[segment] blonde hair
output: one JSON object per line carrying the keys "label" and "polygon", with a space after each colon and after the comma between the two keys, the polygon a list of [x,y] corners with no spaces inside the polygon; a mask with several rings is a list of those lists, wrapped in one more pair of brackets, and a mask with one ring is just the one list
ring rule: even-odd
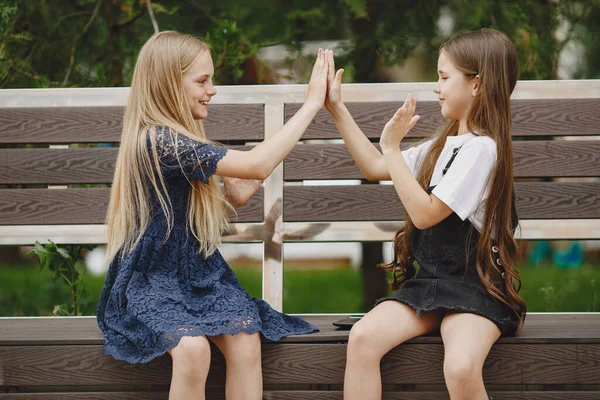
{"label": "blonde hair", "polygon": [[[106,221],[108,234],[106,262],[110,263],[118,253],[123,258],[135,248],[147,228],[152,217],[150,188],[153,188],[167,222],[166,241],[173,227],[173,214],[164,179],[161,173],[157,148],[157,126],[169,127],[175,150],[179,135],[183,135],[194,140],[208,143],[201,121],[195,121],[184,95],[182,77],[200,54],[210,50],[208,45],[196,37],[171,31],[163,31],[152,36],[141,49],[136,63],[127,105],[124,116],[120,148],[117,160]],[[210,177],[207,184],[196,181],[189,181],[192,186],[188,199],[188,227],[198,242],[200,253],[206,256],[212,254],[220,243],[221,235],[227,227],[226,209],[229,205],[223,196],[216,178]],[[151,145],[149,150],[147,142],[149,136]]]}

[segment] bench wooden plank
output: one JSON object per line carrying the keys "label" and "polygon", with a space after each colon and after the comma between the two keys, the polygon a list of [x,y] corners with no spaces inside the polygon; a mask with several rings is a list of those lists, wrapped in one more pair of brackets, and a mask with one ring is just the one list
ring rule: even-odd
{"label": "bench wooden plank", "polygon": [[[118,148],[39,149],[22,149],[0,149],[0,184],[63,184],[112,183]],[[587,141],[514,141],[514,157],[515,177],[591,177],[600,175],[600,141]],[[320,179],[359,179],[363,178],[344,144],[297,145],[284,162],[285,180]],[[251,146],[230,146],[237,150],[249,150]]]}
{"label": "bench wooden plank", "polygon": [[[600,175],[600,140],[568,141],[513,141],[513,160],[515,177],[594,177]],[[329,179],[364,179],[362,175],[344,144],[305,144],[296,146],[284,161],[284,180]],[[403,149],[412,147],[404,144]]]}
{"label": "bench wooden plank", "polygon": [[[168,392],[151,392],[139,391],[135,392],[131,392],[76,392],[38,393],[0,393],[0,400],[22,400],[26,399],[31,400],[117,400],[168,400]],[[224,399],[224,395],[215,394],[215,396],[208,397],[211,399]]]}
{"label": "bench wooden plank", "polygon": [[[0,143],[87,143],[116,142],[120,141],[124,107],[49,107],[47,108],[0,108]],[[205,128],[208,137],[213,140],[262,140],[264,136],[264,106],[260,104],[216,104],[210,106],[209,117],[205,122]]]}
{"label": "bench wooden plank", "polygon": [[[600,99],[542,99],[512,100],[513,136],[576,136],[599,135],[600,129]],[[402,104],[403,99],[398,102],[381,102],[347,103],[347,107],[365,134],[370,138],[379,138],[382,130],[385,125]],[[435,101],[420,101],[417,106],[416,114],[422,116],[416,126],[409,132],[408,137],[428,137],[447,121],[441,116],[439,103]],[[340,136],[328,111],[322,110],[317,115],[303,136],[303,139],[332,139]],[[301,104],[286,103],[285,108],[285,121],[289,120],[301,106]]]}
{"label": "bench wooden plank", "polygon": [[[0,149],[0,184],[91,184],[112,183],[119,148],[101,148],[45,149],[18,149]],[[229,146],[230,148],[243,151],[250,150],[253,146]]]}
{"label": "bench wooden plank", "polygon": [[[96,317],[47,317],[19,318],[0,318],[0,346],[16,345],[21,346],[50,345],[101,345],[103,341],[102,334],[97,325]],[[567,344],[571,343],[582,344],[600,344],[600,313],[529,313],[526,319],[524,328],[519,337],[501,337],[497,343],[508,344]],[[333,315],[308,315],[302,317],[317,327],[319,332],[306,335],[294,335],[282,339],[280,343],[343,343],[348,341],[348,331],[337,328],[331,323],[344,317]],[[406,343],[423,344],[442,344],[440,335],[428,335],[412,339]]]}
{"label": "bench wooden plank", "polygon": [[[74,393],[0,393],[0,400],[19,400],[23,399],[40,400],[160,400],[168,400],[168,392],[102,392],[88,393],[84,392]],[[496,400],[599,400],[600,392],[584,391],[569,392],[549,391],[538,392],[490,391],[489,394]],[[272,391],[268,390],[263,393],[263,400],[342,400],[342,391],[299,390],[295,391]],[[384,392],[382,400],[449,400],[448,394],[444,392]],[[221,393],[208,392],[206,397],[211,400],[222,400],[226,397]]]}
{"label": "bench wooden plank", "polygon": [[[0,220],[3,225],[53,225],[76,224],[101,224],[105,222],[106,212],[110,195],[110,188],[75,188],[71,189],[8,189],[0,190]],[[263,187],[242,207],[238,211],[237,216],[232,216],[232,222],[263,222]]]}
{"label": "bench wooden plank", "polygon": [[[600,397],[600,392],[588,392],[583,391],[573,392],[554,392],[546,391],[542,392],[490,391],[489,394],[496,400],[598,400]],[[307,391],[282,391],[280,392],[265,392],[264,400],[343,400],[342,391],[321,392]],[[382,400],[449,400],[448,392],[431,392],[383,392]]]}
{"label": "bench wooden plank", "polygon": [[[168,384],[170,380],[170,357],[166,355],[148,364],[127,364],[103,355],[103,346],[95,345],[76,346],[0,346],[0,361],[3,372],[1,385],[8,386],[64,385],[157,385]],[[498,343],[492,349],[484,366],[484,379],[487,384],[566,384],[599,385],[600,344],[506,344]],[[262,360],[264,381],[265,385],[302,384],[342,384],[346,359],[346,344],[316,344],[264,343],[262,347]],[[384,384],[444,384],[443,369],[443,344],[412,344],[406,343],[390,351],[382,360],[382,380]],[[208,379],[210,385],[220,385],[224,383],[224,362],[221,355],[213,347],[213,359]]]}
{"label": "bench wooden plank", "polygon": [[[326,221],[390,221],[403,220],[405,216],[403,207],[392,185],[358,185],[354,186],[284,186],[283,216],[284,221],[295,222]],[[517,210],[521,219],[577,219],[600,218],[600,210],[598,206],[600,191],[600,182],[516,182],[515,187],[517,198]]]}
{"label": "bench wooden plank", "polygon": [[[488,393],[496,400],[598,400],[600,397],[600,392],[551,392],[547,391],[541,392],[519,392],[511,391],[507,392],[491,391]],[[343,400],[342,392],[338,391],[325,392],[305,391],[282,391],[280,392],[265,392],[264,400]],[[384,392],[382,399],[385,400],[449,400],[449,395],[445,392]]]}

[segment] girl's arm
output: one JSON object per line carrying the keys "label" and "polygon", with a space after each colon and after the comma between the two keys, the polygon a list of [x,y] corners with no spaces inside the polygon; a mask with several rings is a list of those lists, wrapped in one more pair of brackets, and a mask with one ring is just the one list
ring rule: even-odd
{"label": "girl's arm", "polygon": [[215,175],[247,179],[265,180],[294,147],[314,117],[324,104],[327,88],[327,68],[328,60],[325,56],[325,51],[320,49],[305,96],[305,103],[297,113],[272,137],[264,141],[249,151],[228,150],[225,156],[218,162]]}
{"label": "girl's arm", "polygon": [[258,189],[262,181],[260,180],[250,180],[227,177],[223,178],[224,188],[224,195],[228,202],[236,209],[244,205],[254,194]]}
{"label": "girl's arm", "polygon": [[419,184],[411,172],[399,147],[401,141],[418,120],[420,116],[414,116],[416,105],[416,99],[409,95],[403,106],[397,111],[393,117],[386,125],[382,133],[380,143],[385,161],[396,191],[405,209],[415,226],[419,229],[425,229],[435,225],[451,215],[453,210],[447,205],[434,195],[429,195]]}
{"label": "girl's arm", "polygon": [[327,51],[328,63],[328,75],[329,87],[328,94],[325,104],[332,116],[335,124],[343,139],[348,149],[364,177],[369,180],[387,180],[391,179],[383,156],[364,134],[355,122],[342,100],[341,95],[341,85],[343,69],[341,69],[335,73],[333,51]]}

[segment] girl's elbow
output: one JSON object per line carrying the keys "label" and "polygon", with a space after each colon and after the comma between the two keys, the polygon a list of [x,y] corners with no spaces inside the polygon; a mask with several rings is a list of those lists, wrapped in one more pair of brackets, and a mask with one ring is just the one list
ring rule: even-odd
{"label": "girl's elbow", "polygon": [[258,167],[258,171],[257,176],[255,179],[262,181],[263,181],[268,178],[271,175],[272,171],[273,170],[264,166],[260,166],[262,167]]}
{"label": "girl's elbow", "polygon": [[380,180],[378,176],[370,169],[361,169],[361,172],[364,178],[369,181],[376,181]]}
{"label": "girl's elbow", "polygon": [[412,221],[415,227],[420,230],[424,230],[429,228],[434,225],[426,218],[421,218],[423,217],[419,218],[416,218],[412,219]]}

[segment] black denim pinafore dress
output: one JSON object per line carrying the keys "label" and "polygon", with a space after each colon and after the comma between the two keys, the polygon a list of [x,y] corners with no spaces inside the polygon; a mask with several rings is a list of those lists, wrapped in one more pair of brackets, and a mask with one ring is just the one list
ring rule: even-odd
{"label": "black denim pinafore dress", "polygon": [[[476,267],[476,256],[479,233],[469,220],[462,221],[456,213],[452,214],[438,224],[424,230],[414,229],[411,235],[411,243],[414,257],[420,266],[415,278],[406,281],[402,287],[390,296],[377,300],[376,305],[387,300],[396,300],[408,305],[419,314],[436,310],[447,312],[462,312],[480,315],[494,322],[499,328],[504,336],[512,336],[516,334],[517,326],[517,315],[508,307],[487,293],[478,275]],[[455,148],[451,159],[443,170],[443,176],[452,163],[460,148]],[[435,186],[430,186],[427,191],[429,195]]]}

